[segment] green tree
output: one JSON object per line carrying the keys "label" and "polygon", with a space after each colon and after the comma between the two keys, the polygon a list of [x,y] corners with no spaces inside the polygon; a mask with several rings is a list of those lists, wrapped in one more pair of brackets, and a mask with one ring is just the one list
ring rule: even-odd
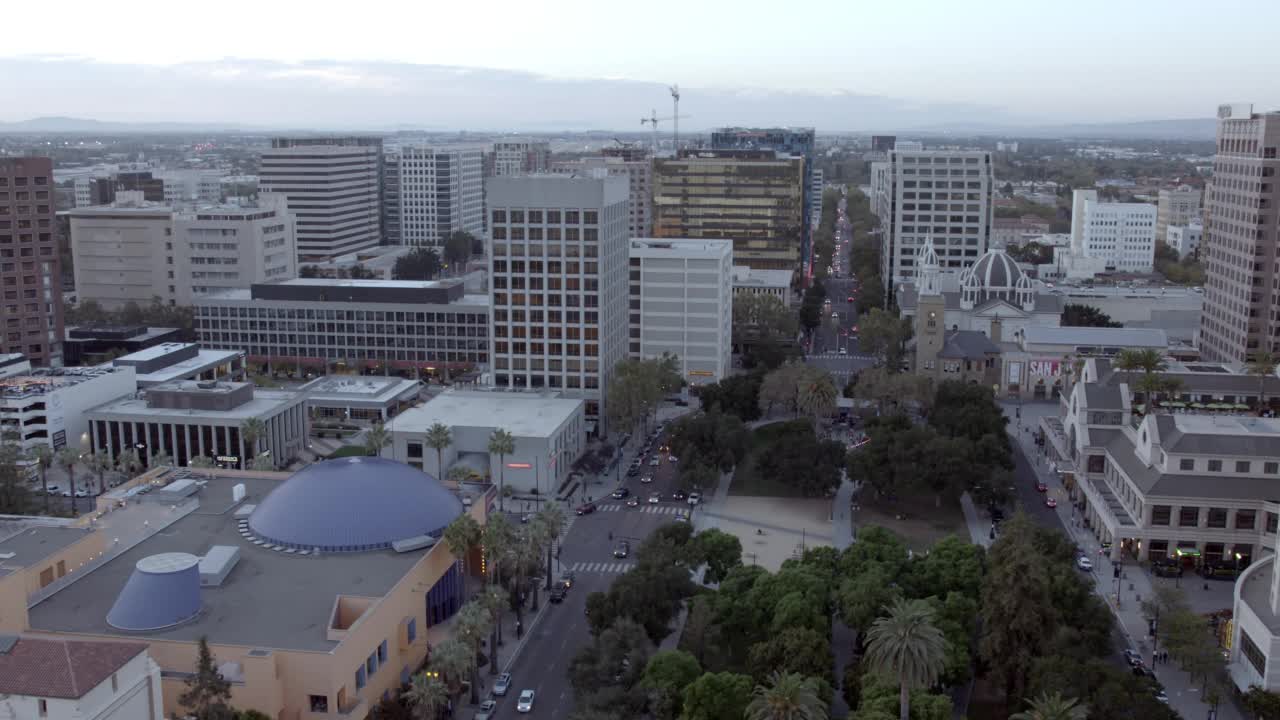
{"label": "green tree", "polygon": [[392,269],[392,278],[398,280],[417,280],[421,281],[434,280],[441,272],[441,260],[434,248],[424,247],[416,247],[397,259]]}
{"label": "green tree", "polygon": [[1061,326],[1116,328],[1123,327],[1122,323],[1117,323],[1111,320],[1110,316],[1094,307],[1088,305],[1069,303],[1064,306],[1061,321]]}
{"label": "green tree", "polygon": [[383,449],[391,444],[392,440],[391,433],[382,422],[378,421],[373,424],[365,433],[364,440],[364,447],[367,455],[381,457]]}
{"label": "green tree", "polygon": [[753,645],[749,654],[752,673],[757,679],[767,679],[772,672],[794,673],[803,677],[830,678],[833,663],[828,635],[829,629],[819,632],[809,627],[796,627],[792,626],[781,630],[764,641]]}
{"label": "green tree", "polygon": [[425,443],[437,452],[437,464],[436,473],[438,477],[444,477],[444,472],[442,455],[444,450],[452,444],[453,440],[450,426],[440,422],[434,422],[427,430],[425,434]]}
{"label": "green tree", "polygon": [[470,675],[476,662],[476,658],[469,646],[460,639],[455,637],[440,642],[432,649],[428,667],[439,674],[448,689],[450,698],[456,700],[462,691],[463,683]]}
{"label": "green tree", "polygon": [[1132,385],[1132,373],[1139,370],[1148,378],[1167,369],[1167,362],[1163,353],[1154,349],[1123,349],[1115,357],[1113,364],[1119,370],[1124,371],[1128,384]]}
{"label": "green tree", "polygon": [[186,709],[196,720],[232,720],[234,712],[229,703],[231,695],[230,684],[218,671],[214,657],[208,645],[207,637],[201,636],[199,640],[197,665],[194,674],[187,678],[184,682],[187,689],[178,698],[179,705]]}
{"label": "green tree", "polygon": [[[481,644],[492,629],[492,618],[487,608],[481,603],[473,600],[463,605],[455,619],[454,634],[456,638],[467,645],[473,658],[479,658],[481,654]],[[471,681],[471,704],[479,703],[478,672],[477,662],[473,662],[470,669]],[[487,659],[491,665],[497,662],[496,656]]]}
{"label": "green tree", "polygon": [[191,458],[188,464],[190,468],[201,470],[211,470],[215,468],[216,464],[213,459],[207,456],[200,455]]}
{"label": "green tree", "polygon": [[1275,377],[1277,365],[1280,361],[1272,352],[1262,351],[1253,355],[1247,364],[1248,373],[1258,378],[1259,386],[1259,398],[1257,410],[1260,416],[1267,410],[1266,395],[1266,383],[1268,379]]}
{"label": "green tree", "polygon": [[126,479],[132,479],[142,469],[142,463],[137,450],[131,449],[125,449],[118,455],[116,465],[118,470],[126,475]]}
{"label": "green tree", "polygon": [[[852,716],[853,720],[891,720],[902,715],[900,691],[889,678],[870,673],[860,679],[858,711]],[[950,720],[953,712],[951,698],[946,695],[932,693],[925,689],[914,689],[909,694],[909,711],[911,720]]]}
{"label": "green tree", "polygon": [[668,431],[671,452],[681,459],[682,471],[696,465],[709,465],[723,472],[729,472],[746,456],[749,443],[749,433],[743,422],[736,417],[713,411],[685,416],[669,424]]}
{"label": "green tree", "polygon": [[742,545],[738,537],[715,528],[698,533],[695,537],[697,552],[707,565],[704,581],[708,583],[718,583],[734,567],[741,564]]}
{"label": "green tree", "polygon": [[671,720],[679,716],[685,689],[702,674],[702,669],[692,655],[680,650],[659,651],[650,657],[640,681],[640,686],[651,691],[654,695],[653,709],[655,717]]}
{"label": "green tree", "polygon": [[266,434],[266,424],[261,418],[251,417],[244,420],[240,427],[240,433],[245,446],[246,457],[243,461],[243,466],[249,469],[252,459],[258,456],[258,440]]}
{"label": "green tree", "polygon": [[860,631],[868,630],[884,608],[901,599],[902,593],[901,588],[896,585],[894,574],[888,565],[876,563],[867,567],[863,572],[844,579],[841,583],[837,592],[837,597],[842,619],[850,628]]}
{"label": "green tree", "polygon": [[934,614],[931,606],[922,601],[897,599],[888,609],[888,615],[875,621],[867,632],[867,649],[865,661],[870,669],[896,679],[900,688],[900,720],[907,720],[910,716],[910,690],[918,688],[927,688],[936,683],[944,667],[945,655],[945,639],[941,631],[933,624]]}
{"label": "green tree", "polygon": [[103,494],[106,490],[106,484],[105,477],[106,473],[114,469],[115,465],[111,457],[103,452],[87,455],[82,461],[86,468],[98,478],[98,494]]}
{"label": "green tree", "polygon": [[482,533],[482,528],[470,513],[463,513],[450,522],[443,532],[443,539],[449,551],[454,557],[463,561],[464,565],[464,574],[470,576],[470,550],[481,541]]}
{"label": "green tree", "polygon": [[1242,701],[1244,705],[1257,720],[1280,720],[1280,694],[1266,691],[1255,685],[1250,687],[1247,693],[1243,695]]}
{"label": "green tree", "polygon": [[49,500],[47,476],[47,471],[53,465],[56,456],[51,447],[42,443],[34,446],[29,451],[29,456],[36,464],[41,485],[41,493],[43,505],[43,510],[46,516],[49,512]]}
{"label": "green tree", "polygon": [[553,574],[552,567],[554,547],[565,525],[566,517],[564,510],[555,502],[547,501],[537,513],[533,519],[533,525],[539,540],[539,544],[545,551],[546,566],[545,570],[546,590],[551,591]]}
{"label": "green tree", "polygon": [[492,432],[488,442],[487,450],[490,454],[499,456],[499,490],[500,512],[505,512],[504,499],[505,495],[504,472],[506,456],[514,452],[515,448],[514,438],[510,432],[502,428],[497,428]]}
{"label": "green tree", "polygon": [[682,382],[679,372],[679,360],[674,356],[665,352],[661,358],[623,360],[617,363],[606,397],[606,410],[609,421],[623,428],[631,429],[642,423],[646,425],[664,398],[680,389]]}
{"label": "green tree", "polygon": [[441,712],[448,704],[450,697],[447,686],[437,677],[429,677],[424,671],[413,676],[408,689],[404,694],[405,699],[413,709],[415,720],[437,720]]}
{"label": "green tree", "polygon": [[452,267],[460,266],[470,259],[476,238],[471,233],[464,231],[452,231],[445,241],[443,251],[445,262]]}
{"label": "green tree", "polygon": [[800,378],[797,394],[797,406],[800,411],[807,415],[819,418],[830,416],[834,412],[839,393],[829,372],[816,368],[810,368]]}
{"label": "green tree", "polygon": [[889,373],[896,373],[900,371],[906,354],[906,343],[911,338],[912,330],[910,320],[898,317],[894,312],[873,308],[870,312],[860,318],[859,344],[863,351],[878,358]]}
{"label": "green tree", "polygon": [[718,412],[735,416],[744,422],[749,422],[760,418],[759,394],[763,373],[753,372],[748,374],[731,376],[714,383],[703,385],[698,388],[698,395],[702,409],[708,413]]}
{"label": "green tree", "polygon": [[752,698],[747,707],[745,716],[746,720],[825,720],[828,716],[828,706],[819,696],[816,684],[813,680],[794,673],[781,673],[775,672],[771,676],[767,685],[757,685],[752,692]]}
{"label": "green tree", "polygon": [[1044,694],[1030,701],[1028,710],[1011,715],[1009,720],[1086,720],[1088,713],[1087,708],[1073,698],[1067,698],[1055,693],[1051,695]]}
{"label": "green tree", "polygon": [[685,688],[682,720],[743,720],[752,693],[754,682],[750,676],[728,672],[704,673]]}
{"label": "green tree", "polygon": [[943,598],[953,591],[975,599],[980,599],[984,574],[985,553],[983,547],[963,540],[952,534],[934,543],[928,554],[912,563],[906,583],[913,597],[937,596]]}
{"label": "green tree", "polygon": [[690,601],[684,629],[679,642],[679,649],[689,652],[701,666],[706,667],[712,659],[718,657],[721,651],[720,627],[715,622],[715,615],[710,599],[703,596],[695,596]]}
{"label": "green tree", "polygon": [[28,511],[30,499],[26,484],[26,476],[18,464],[21,453],[20,447],[16,442],[6,439],[0,446],[0,513],[13,514],[23,514]]}
{"label": "green tree", "polygon": [[795,315],[786,307],[781,299],[773,295],[760,294],[734,297],[732,312],[732,334],[733,342],[738,345],[791,341],[795,339],[798,330]]}
{"label": "green tree", "polygon": [[56,456],[56,463],[67,473],[71,498],[71,511],[73,516],[78,514],[76,506],[76,496],[75,467],[81,463],[81,454],[79,450],[68,446],[59,450]]}

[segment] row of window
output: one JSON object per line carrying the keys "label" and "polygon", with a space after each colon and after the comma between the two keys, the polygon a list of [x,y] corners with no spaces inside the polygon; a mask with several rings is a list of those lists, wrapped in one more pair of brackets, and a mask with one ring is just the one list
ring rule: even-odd
{"label": "row of window", "polygon": [[[1200,508],[1196,506],[1179,506],[1177,516],[1177,527],[1200,527]],[[1205,527],[1224,529],[1228,527],[1228,520],[1231,513],[1230,509],[1210,507],[1207,511]],[[1152,505],[1151,526],[1173,526],[1173,508],[1168,505]],[[1257,511],[1253,509],[1237,509],[1235,513],[1235,521],[1231,528],[1241,530],[1251,530],[1255,528]],[[1277,514],[1268,512],[1266,516],[1265,531],[1275,535],[1280,518]]]}
{"label": "row of window", "polygon": [[[1253,461],[1243,460],[1236,460],[1234,464],[1234,473],[1247,474],[1253,472],[1254,465]],[[1200,463],[1194,458],[1179,458],[1179,467],[1180,471],[1195,471]],[[1270,461],[1263,461],[1262,466],[1262,473],[1269,475],[1275,475],[1280,474],[1280,462]],[[1208,472],[1223,473],[1224,461],[1220,459],[1208,459],[1205,463]]]}
{"label": "row of window", "polygon": [[196,315],[201,318],[216,317],[265,318],[389,322],[399,322],[469,324],[488,325],[487,312],[453,313],[351,310],[298,308],[203,306],[196,308]]}
{"label": "row of window", "polygon": [[596,225],[599,221],[597,210],[563,210],[511,209],[492,209],[491,214],[491,223],[495,225],[500,223],[527,224],[541,224],[558,225],[562,223],[569,225]]}

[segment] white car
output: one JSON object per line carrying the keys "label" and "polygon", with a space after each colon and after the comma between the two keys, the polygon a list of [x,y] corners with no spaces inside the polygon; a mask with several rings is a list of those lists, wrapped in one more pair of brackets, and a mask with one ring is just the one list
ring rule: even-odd
{"label": "white car", "polygon": [[672,463],[676,463],[679,461],[678,460],[677,456],[671,455],[668,456],[668,461]]}
{"label": "white car", "polygon": [[661,498],[659,493],[651,493],[648,499],[648,504],[659,504]]}
{"label": "white car", "polygon": [[1087,557],[1083,555],[1077,558],[1076,563],[1078,568],[1083,571],[1091,571],[1093,568],[1093,562]]}
{"label": "white car", "polygon": [[522,713],[528,713],[532,711],[534,705],[535,695],[533,689],[525,689],[519,695],[516,707],[517,712]]}
{"label": "white car", "polygon": [[510,673],[500,673],[495,680],[492,691],[495,696],[505,696],[509,689],[512,680]]}
{"label": "white car", "polygon": [[653,476],[640,476],[639,482],[643,484],[648,484],[653,482]]}
{"label": "white car", "polygon": [[691,492],[687,499],[687,503],[692,506],[698,505],[700,503],[701,497],[699,492]]}

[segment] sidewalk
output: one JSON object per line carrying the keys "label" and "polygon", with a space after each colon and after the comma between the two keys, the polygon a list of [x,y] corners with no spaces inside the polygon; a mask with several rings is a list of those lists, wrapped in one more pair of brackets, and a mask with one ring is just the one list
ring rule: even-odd
{"label": "sidewalk", "polygon": [[[1091,575],[1097,591],[1111,609],[1130,647],[1149,659],[1154,649],[1153,638],[1148,636],[1148,621],[1141,611],[1141,600],[1152,595],[1154,582],[1166,584],[1174,581],[1153,578],[1145,568],[1122,558],[1119,594],[1113,575],[1113,564],[1092,532],[1078,525],[1070,502],[1060,502],[1056,511],[1069,536],[1096,562]],[[1170,663],[1151,666],[1165,690],[1171,705],[1182,717],[1190,719],[1207,716],[1210,706],[1201,699],[1201,683],[1196,682],[1171,659]],[[1041,450],[1035,445],[1032,434],[1020,429],[1014,417],[1015,404],[1001,403],[1010,421],[1009,430],[1039,479],[1050,487],[1050,492],[1065,495],[1065,491],[1055,473],[1051,472]],[[1193,611],[1200,612],[1232,607],[1232,583],[1215,582],[1208,584],[1209,590],[1203,590],[1205,582],[1195,575],[1178,583]],[[1022,404],[1022,427],[1038,427],[1040,417],[1047,412],[1057,413],[1057,402]],[[1245,720],[1231,699],[1229,689],[1219,704],[1216,720]]]}

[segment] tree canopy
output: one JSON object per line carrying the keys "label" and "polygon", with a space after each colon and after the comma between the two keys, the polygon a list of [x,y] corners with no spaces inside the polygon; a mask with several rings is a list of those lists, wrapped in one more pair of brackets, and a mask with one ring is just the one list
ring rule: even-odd
{"label": "tree canopy", "polygon": [[1112,321],[1110,316],[1094,307],[1088,305],[1069,303],[1064,306],[1061,321],[1062,326],[1074,326],[1115,328],[1124,327],[1121,323]]}
{"label": "tree canopy", "polygon": [[424,281],[433,280],[440,275],[442,267],[440,256],[434,248],[428,247],[416,247],[397,259],[392,269],[392,278],[398,280],[417,280]]}

